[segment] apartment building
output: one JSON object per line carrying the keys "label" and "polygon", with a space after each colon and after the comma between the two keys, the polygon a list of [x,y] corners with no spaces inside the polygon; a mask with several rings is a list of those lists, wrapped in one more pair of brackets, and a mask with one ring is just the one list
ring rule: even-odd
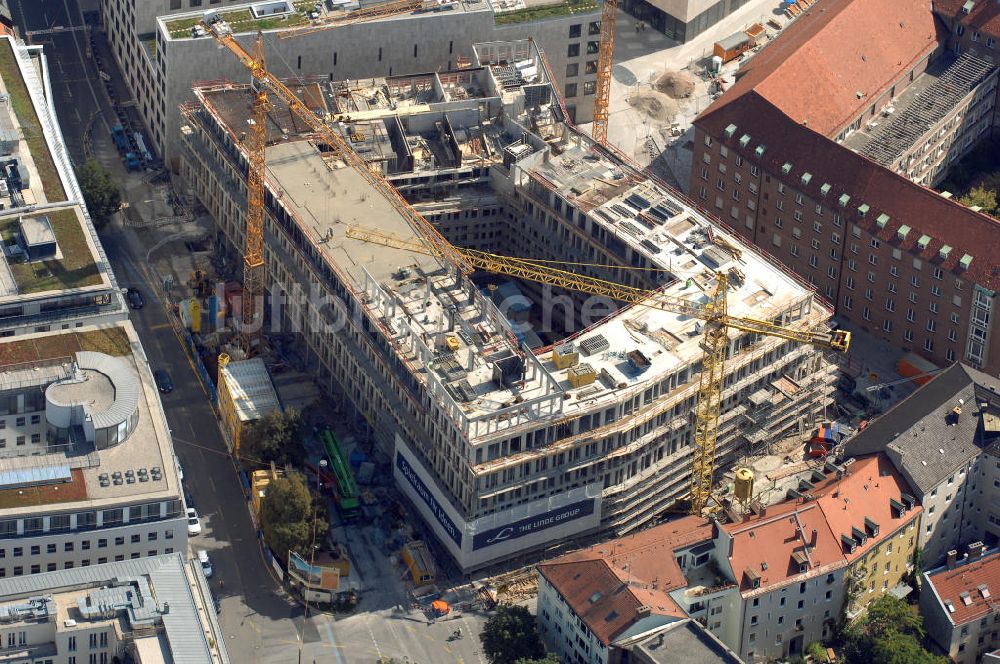
{"label": "apartment building", "polygon": [[471,59],[473,43],[533,38],[547,53],[556,85],[565,96],[569,118],[581,123],[592,120],[600,29],[600,9],[596,3],[590,11],[576,12],[540,11],[547,2],[496,3],[488,0],[458,0],[433,4],[434,8],[368,21],[357,20],[350,12],[320,10],[323,20],[338,18],[345,22],[337,28],[282,38],[285,27],[308,27],[315,3],[287,3],[287,12],[258,17],[260,3],[190,0],[165,0],[137,3],[126,0],[102,0],[102,17],[114,55],[125,76],[156,151],[176,170],[178,161],[172,148],[181,120],[177,105],[193,99],[191,91],[196,82],[216,80],[248,81],[248,74],[235,59],[219,53],[212,37],[191,31],[207,10],[215,11],[232,25],[241,42],[250,44],[258,30],[263,30],[269,66],[279,77],[316,77],[336,81],[455,69]]}
{"label": "apartment building", "polygon": [[983,657],[1000,646],[1000,611],[992,596],[993,591],[1000,586],[1000,554],[994,550],[986,552],[981,542],[970,544],[967,555],[958,560],[956,552],[950,552],[947,564],[923,573],[924,584],[920,597],[920,610],[928,636],[957,664],[971,664],[981,661],[989,661]]}
{"label": "apartment building", "polygon": [[964,365],[956,364],[937,375],[846,443],[844,454],[857,457],[881,452],[886,454],[911,488],[910,492],[923,509],[918,545],[921,549],[925,569],[939,565],[949,551],[977,540],[1000,541],[1000,512],[995,451],[991,451],[997,435],[993,423],[1000,404],[996,391],[997,379]]}
{"label": "apartment building", "polygon": [[0,627],[0,644],[5,660],[17,664],[108,664],[119,661],[129,661],[141,664],[227,664],[229,660],[224,637],[215,616],[211,592],[197,561],[186,561],[180,553],[38,574],[27,579],[0,579],[0,609],[5,617]]}
{"label": "apartment building", "polygon": [[0,59],[6,75],[2,83],[10,102],[0,106],[0,229],[9,242],[0,263],[0,337],[127,320],[128,311],[86,209],[53,111],[49,105],[47,66],[42,48],[20,46],[10,36],[0,36]]}
{"label": "apartment building", "polygon": [[970,5],[966,0],[934,0],[932,6],[935,13],[945,25],[949,33],[949,48],[956,53],[967,53],[992,63],[1000,63],[1000,21],[994,7],[988,2],[975,1]]}
{"label": "apartment building", "polygon": [[631,642],[684,621],[688,615],[670,596],[670,591],[686,588],[685,570],[693,570],[706,564],[709,556],[697,550],[711,545],[712,529],[707,519],[691,516],[657,526],[613,541],[570,553],[537,566],[539,584],[537,614],[540,632],[548,647],[558,653],[563,662],[605,664],[622,661],[623,653]]}
{"label": "apartment building", "polygon": [[[489,294],[436,258],[413,250],[417,236],[404,217],[353,170],[336,164],[303,134],[273,132],[269,138],[266,249],[268,291],[285,304],[271,324],[302,334],[308,361],[316,364],[319,380],[348,413],[369,421],[375,441],[393,455],[397,484],[465,570],[602,528],[627,533],[688,492],[692,412],[696,395],[701,325],[691,318],[644,306],[617,309],[609,300],[588,303],[584,296],[545,303],[546,288],[522,282],[533,311],[529,326],[511,322]],[[558,118],[556,96],[534,41],[478,44],[472,66],[463,70],[361,82],[374,88],[354,95],[355,82],[310,88],[304,98],[321,115],[355,108],[349,99],[377,99],[339,126],[365,160],[456,243],[471,234],[479,247],[509,255],[581,262],[582,273],[697,301],[712,288],[713,271],[737,269],[729,298],[733,311],[815,329],[829,317],[808,288],[720,229],[673,192],[601,148]],[[756,436],[780,435],[818,417],[830,399],[833,370],[817,349],[770,338],[759,343],[740,335],[732,342],[718,448],[719,468],[732,464]],[[234,254],[243,246],[245,157],[239,135],[247,120],[245,89],[229,84],[196,90],[200,104],[185,107],[182,174],[214,218]],[[530,331],[558,347],[533,352],[524,341]],[[752,422],[743,416],[753,393],[763,400]],[[285,108],[274,109],[274,126],[292,128]],[[415,89],[428,109],[409,108]],[[544,318],[553,312],[565,321],[550,325]]]}
{"label": "apartment building", "polygon": [[[938,24],[924,3],[858,3],[844,0],[810,11],[749,63],[733,88],[697,119],[691,195],[704,206],[715,211],[745,239],[771,253],[812,284],[835,306],[838,315],[906,350],[912,350],[942,366],[959,360],[993,373],[1000,369],[1000,354],[990,343],[993,301],[996,285],[996,221],[955,203],[916,183],[937,181],[921,175],[927,167],[937,178],[991,129],[995,112],[996,69],[965,53],[944,69],[937,80],[953,91],[960,89],[949,82],[971,67],[961,101],[954,101],[938,120],[912,118],[902,106],[900,85],[914,86],[912,100],[943,99],[935,83],[924,80],[954,54],[935,56],[948,36],[934,32]],[[865,149],[895,122],[893,118],[909,119],[888,134],[898,147],[907,143],[900,132],[926,126],[934,136],[926,155],[923,135],[885,166]],[[814,70],[806,75],[812,80],[835,78],[842,83],[819,87],[815,95],[798,95],[790,83],[805,70],[791,71],[792,64],[806,60]],[[843,42],[833,36],[845,28],[858,33],[851,46],[858,58],[843,57]],[[893,40],[865,38],[866,31],[902,24]],[[862,135],[873,117],[881,124],[867,140]],[[880,104],[897,105],[887,119],[880,116]],[[922,155],[918,170],[910,171],[911,155]],[[890,51],[872,47],[876,42],[899,47]],[[895,15],[898,8],[910,8],[904,16]]]}

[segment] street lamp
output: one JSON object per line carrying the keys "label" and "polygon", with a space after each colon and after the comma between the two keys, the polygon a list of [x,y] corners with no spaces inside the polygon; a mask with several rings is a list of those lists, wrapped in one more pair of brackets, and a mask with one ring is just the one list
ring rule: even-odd
{"label": "street lamp", "polygon": [[325,472],[328,465],[327,459],[321,459],[319,463],[320,472],[317,476],[318,491],[322,488],[322,476]]}

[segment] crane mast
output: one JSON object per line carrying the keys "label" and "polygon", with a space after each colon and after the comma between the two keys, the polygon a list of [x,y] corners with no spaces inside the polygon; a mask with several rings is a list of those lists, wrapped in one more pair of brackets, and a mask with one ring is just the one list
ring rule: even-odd
{"label": "crane mast", "polygon": [[602,10],[599,53],[595,86],[595,96],[592,131],[592,137],[602,145],[607,145],[607,135],[609,116],[609,107],[616,21],[618,0],[604,0]]}

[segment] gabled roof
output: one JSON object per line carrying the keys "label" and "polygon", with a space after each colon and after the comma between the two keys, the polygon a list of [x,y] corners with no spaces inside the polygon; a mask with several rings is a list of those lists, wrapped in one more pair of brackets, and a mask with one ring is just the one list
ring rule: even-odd
{"label": "gabled roof", "polygon": [[[920,497],[951,475],[961,466],[979,454],[983,443],[979,438],[974,388],[977,383],[985,389],[1000,382],[983,373],[961,364],[956,364],[938,374],[907,398],[876,419],[865,429],[847,442],[845,448],[846,454],[856,456],[888,450],[900,459],[899,469]],[[956,419],[948,416],[962,399],[965,411]]]}
{"label": "gabled roof", "polygon": [[952,569],[944,567],[925,573],[924,577],[934,593],[944,615],[948,616],[954,625],[960,625],[978,619],[995,610],[996,594],[1000,594],[1000,552],[994,552],[981,558],[959,563]]}
{"label": "gabled roof", "polygon": [[[841,213],[846,224],[857,224],[884,242],[945,271],[995,290],[1000,290],[1000,221],[971,210],[877,164],[790,118],[780,108],[754,90],[731,96],[735,87],[694,121],[697,126],[752,162],[757,163],[773,177],[828,208]],[[952,248],[946,257],[940,256],[940,249],[947,244]],[[846,194],[849,204],[839,208],[838,201]],[[862,202],[869,206],[863,216],[857,208]],[[725,129],[731,125],[737,127],[727,139]],[[795,166],[786,173],[781,169],[786,162]],[[922,247],[919,242],[923,234],[931,239]],[[878,224],[878,218],[884,214],[889,218],[885,224]],[[971,262],[963,267],[962,257],[971,256]],[[745,134],[750,140],[743,146],[740,140]],[[757,154],[757,146],[767,146],[762,154]],[[910,232],[899,232],[904,224]]]}
{"label": "gabled roof", "polygon": [[642,617],[640,607],[648,607],[651,614],[667,617],[671,619],[685,617],[684,613],[670,597],[668,591],[687,585],[674,556],[674,551],[712,540],[712,528],[708,520],[700,517],[688,516],[614,540],[569,553],[550,562],[539,564],[538,571],[562,596],[595,635],[605,644],[609,644],[620,634]]}
{"label": "gabled roof", "polygon": [[[815,502],[788,501],[767,508],[764,516],[755,516],[739,523],[725,524],[721,526],[733,539],[729,562],[744,597],[766,592],[770,589],[832,571],[846,565],[838,537],[833,533],[819,504]],[[808,568],[803,572],[799,562],[808,560]],[[759,584],[754,584],[754,578],[759,579]]]}
{"label": "gabled roof", "polygon": [[840,539],[844,536],[854,538],[858,534],[863,534],[864,544],[857,544],[853,552],[845,550],[844,555],[848,562],[852,562],[882,541],[892,537],[899,527],[914,520],[922,508],[918,505],[903,512],[894,510],[892,500],[898,505],[906,503],[902,495],[911,492],[910,488],[885,455],[880,454],[858,459],[849,466],[845,475],[839,479],[826,482],[814,492],[832,530]]}
{"label": "gabled roof", "polygon": [[779,108],[796,123],[807,123],[811,129],[825,135],[832,135],[856,116],[896,80],[947,39],[947,32],[931,11],[926,0],[824,0],[800,16],[777,38],[752,59],[737,75],[737,83],[705,113],[709,116],[753,90]]}

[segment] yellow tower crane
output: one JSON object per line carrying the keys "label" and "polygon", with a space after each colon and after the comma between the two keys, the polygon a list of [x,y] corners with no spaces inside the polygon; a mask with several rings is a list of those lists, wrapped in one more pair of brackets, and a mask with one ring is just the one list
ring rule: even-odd
{"label": "yellow tower crane", "polygon": [[603,145],[607,145],[607,136],[609,113],[610,94],[613,60],[616,18],[617,14],[618,0],[603,0],[601,24],[593,117],[592,136],[596,141]]}
{"label": "yellow tower crane", "polygon": [[765,336],[772,336],[843,352],[849,348],[850,334],[844,331],[824,332],[800,329],[763,320],[727,315],[728,275],[717,272],[714,291],[704,303],[620,284],[556,268],[544,262],[455,247],[428,221],[377,171],[370,168],[335,129],[329,126],[306,106],[300,98],[264,67],[263,60],[245,49],[229,34],[212,31],[213,36],[250,70],[259,88],[265,89],[279,99],[347,164],[357,172],[404,217],[419,235],[419,239],[397,237],[375,229],[352,227],[346,233],[353,238],[434,256],[467,274],[481,270],[607,297],[620,302],[658,308],[705,321],[705,352],[696,407],[695,439],[690,496],[692,513],[702,513],[711,498],[719,417],[724,379],[724,363],[730,328]]}

